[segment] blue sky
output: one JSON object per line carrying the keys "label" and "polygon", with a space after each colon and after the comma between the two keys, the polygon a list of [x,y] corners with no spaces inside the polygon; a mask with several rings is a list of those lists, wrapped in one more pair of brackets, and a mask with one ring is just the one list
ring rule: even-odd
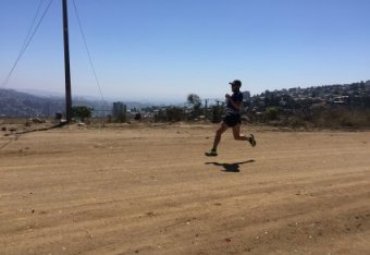
{"label": "blue sky", "polygon": [[[184,101],[189,93],[196,93],[202,98],[222,98],[229,89],[228,82],[237,78],[243,81],[243,89],[250,90],[252,94],[282,88],[316,86],[328,84],[347,83],[370,79],[370,1],[366,0],[75,0],[89,48],[96,70],[104,97],[125,100],[163,101],[167,102]],[[61,0],[53,0],[51,7],[30,45],[19,63],[6,87],[14,89],[43,90],[64,94],[64,78]],[[0,30],[2,34],[0,42],[0,83],[4,80],[21,48],[40,0],[0,0]],[[73,94],[100,97],[99,92],[87,56],[74,11],[73,0],[69,0],[71,62]],[[44,9],[49,0],[43,0]]]}

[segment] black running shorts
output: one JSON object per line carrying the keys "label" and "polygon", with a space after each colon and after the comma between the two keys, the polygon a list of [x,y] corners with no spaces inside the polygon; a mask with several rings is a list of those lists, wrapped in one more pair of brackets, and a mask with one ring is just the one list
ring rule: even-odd
{"label": "black running shorts", "polygon": [[228,115],[224,116],[223,121],[227,126],[232,127],[236,126],[236,125],[241,123],[241,118],[240,114],[226,114]]}

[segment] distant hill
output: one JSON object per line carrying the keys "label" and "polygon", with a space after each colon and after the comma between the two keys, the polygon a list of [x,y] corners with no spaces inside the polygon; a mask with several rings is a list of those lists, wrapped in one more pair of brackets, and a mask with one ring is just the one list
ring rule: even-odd
{"label": "distant hill", "polygon": [[[268,90],[258,95],[250,96],[249,92],[244,93],[246,100],[251,109],[254,108],[260,111],[264,111],[269,107],[279,107],[282,109],[299,109],[302,104],[313,104],[318,102],[335,103],[343,103],[347,102],[346,106],[359,106],[367,108],[370,96],[370,81],[348,84],[341,84],[320,86],[305,88],[294,88],[269,91]],[[61,96],[49,96],[41,91],[37,91],[30,93],[26,93],[14,90],[6,89],[0,89],[0,117],[54,117],[56,113],[63,113],[65,110],[65,99]],[[113,100],[101,102],[101,100],[91,99],[84,97],[73,97],[73,106],[86,106],[94,109],[93,116],[105,116],[111,114]],[[121,101],[126,105],[128,109],[134,108],[141,109],[155,105],[150,103],[132,102]],[[210,100],[207,105],[213,105]]]}
{"label": "distant hill", "polygon": [[[0,117],[54,117],[57,112],[63,113],[65,110],[65,101],[64,97],[54,96],[41,96],[8,89],[0,89]],[[73,105],[86,106],[93,108],[94,110],[93,114],[98,116],[111,114],[112,102],[111,101],[91,100],[80,97],[75,97],[73,100]],[[139,109],[150,105],[137,102],[123,102],[129,108],[137,108]]]}
{"label": "distant hill", "polygon": [[370,80],[364,81],[348,84],[338,84],[318,86],[305,88],[296,87],[294,88],[285,89],[270,91],[267,90],[259,95],[255,95],[258,97],[259,96],[273,95],[277,96],[282,95],[288,95],[292,97],[299,98],[305,97],[318,98],[326,98],[342,96],[351,96],[362,97],[370,95]]}

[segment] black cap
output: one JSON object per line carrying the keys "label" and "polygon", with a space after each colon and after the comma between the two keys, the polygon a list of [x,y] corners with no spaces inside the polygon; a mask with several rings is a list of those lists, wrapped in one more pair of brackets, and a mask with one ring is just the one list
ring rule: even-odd
{"label": "black cap", "polygon": [[231,82],[228,83],[231,85],[235,85],[240,87],[242,84],[243,83],[239,80],[235,80]]}

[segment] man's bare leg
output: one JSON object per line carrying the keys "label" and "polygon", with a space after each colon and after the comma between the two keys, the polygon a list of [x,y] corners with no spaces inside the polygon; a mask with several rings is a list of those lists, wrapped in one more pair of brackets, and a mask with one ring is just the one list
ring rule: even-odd
{"label": "man's bare leg", "polygon": [[256,146],[256,142],[253,134],[252,134],[248,137],[242,134],[240,134],[240,124],[239,124],[233,127],[233,135],[235,140],[248,141],[253,147]]}
{"label": "man's bare leg", "polygon": [[205,153],[206,156],[217,156],[217,148],[221,140],[221,137],[224,132],[228,129],[228,127],[223,121],[220,126],[217,130],[215,135],[212,149],[210,151]]}
{"label": "man's bare leg", "polygon": [[217,151],[217,148],[221,140],[221,137],[224,132],[228,129],[228,126],[223,122],[222,121],[221,125],[216,132],[214,139],[214,141],[212,149],[213,150]]}

